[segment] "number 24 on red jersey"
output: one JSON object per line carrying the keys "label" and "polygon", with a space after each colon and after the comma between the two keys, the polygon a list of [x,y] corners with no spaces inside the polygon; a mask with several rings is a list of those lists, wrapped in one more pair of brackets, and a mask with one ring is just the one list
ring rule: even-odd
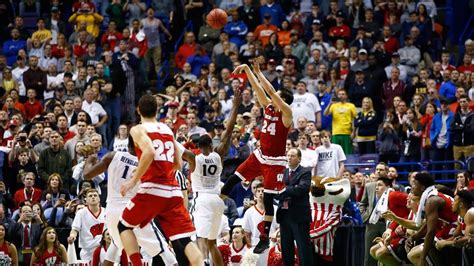
{"label": "number 24 on red jersey", "polygon": [[270,135],[275,136],[276,134],[276,123],[274,122],[270,122],[268,125],[268,120],[264,120],[261,131],[263,133],[267,133],[267,131]]}

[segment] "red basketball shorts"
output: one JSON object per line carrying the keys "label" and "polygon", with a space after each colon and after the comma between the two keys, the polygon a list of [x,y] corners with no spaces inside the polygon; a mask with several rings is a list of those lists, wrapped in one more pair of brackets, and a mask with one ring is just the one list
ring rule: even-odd
{"label": "red basketball shorts", "polygon": [[264,182],[264,186],[265,192],[274,194],[278,193],[284,189],[285,185],[283,182],[283,173],[286,167],[287,163],[286,157],[271,157],[263,155],[259,149],[257,149],[238,167],[235,174],[242,179],[250,182],[259,176],[263,176]]}
{"label": "red basketball shorts", "polygon": [[190,237],[195,234],[195,229],[188,212],[184,206],[182,197],[173,197],[167,198],[155,195],[138,193],[133,197],[124,210],[121,219],[125,226],[134,227],[143,227],[149,223],[152,219],[157,218],[165,234],[170,240],[174,240],[186,237]]}

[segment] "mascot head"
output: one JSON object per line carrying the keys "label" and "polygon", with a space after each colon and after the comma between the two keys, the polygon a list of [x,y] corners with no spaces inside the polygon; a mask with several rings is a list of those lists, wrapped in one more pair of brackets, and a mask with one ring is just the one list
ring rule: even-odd
{"label": "mascot head", "polygon": [[349,198],[351,191],[350,181],[347,179],[343,179],[335,177],[328,177],[324,178],[319,176],[313,176],[312,178],[311,193],[315,201],[319,203],[330,203],[338,205],[343,205],[345,201]]}

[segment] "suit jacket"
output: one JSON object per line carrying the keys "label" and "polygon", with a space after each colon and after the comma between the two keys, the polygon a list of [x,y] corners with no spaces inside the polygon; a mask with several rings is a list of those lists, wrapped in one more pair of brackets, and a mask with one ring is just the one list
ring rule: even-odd
{"label": "suit jacket", "polygon": [[[8,240],[16,246],[20,252],[23,248],[23,240],[24,228],[22,223],[19,223],[15,222],[9,226],[8,231]],[[31,248],[33,248],[39,244],[39,240],[41,236],[42,230],[41,225],[37,224],[31,224],[30,233],[30,240]]]}
{"label": "suit jacket", "polygon": [[375,199],[376,195],[375,192],[375,188],[376,182],[370,182],[365,185],[364,193],[360,202],[360,206],[363,222],[366,223],[370,217],[370,216],[372,212],[375,207]]}
{"label": "suit jacket", "polygon": [[[311,183],[311,169],[303,167],[299,165],[295,170],[290,181],[289,176],[289,168],[285,169],[283,176],[283,181],[286,186],[286,190],[279,195],[279,204],[276,216],[277,222],[281,222],[283,216],[291,217],[291,221],[298,223],[311,223],[311,212],[309,198],[309,194]],[[288,209],[282,209],[283,205],[285,201],[288,201]]]}

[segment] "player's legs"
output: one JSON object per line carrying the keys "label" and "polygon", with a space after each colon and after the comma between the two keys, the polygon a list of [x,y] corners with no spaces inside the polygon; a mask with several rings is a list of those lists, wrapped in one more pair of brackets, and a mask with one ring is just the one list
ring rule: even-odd
{"label": "player's legs", "polygon": [[142,261],[140,256],[138,244],[137,240],[133,232],[133,228],[132,227],[128,227],[121,222],[123,221],[120,221],[118,225],[118,229],[120,233],[121,240],[124,248],[131,261],[132,265],[133,266],[138,266],[142,265]]}
{"label": "player's legs", "polygon": [[218,235],[219,229],[221,222],[222,216],[224,212],[225,206],[222,200],[215,195],[211,195],[212,201],[211,199],[212,204],[210,204],[212,209],[211,222],[211,227],[208,236],[206,246],[207,244],[208,251],[211,255],[213,265],[220,266],[224,264],[221,253],[217,247],[217,242],[216,240]]}
{"label": "player's legs", "polygon": [[384,265],[390,266],[395,265],[393,266],[399,265],[399,263],[391,254],[388,248],[384,245],[382,245],[382,247],[376,251],[375,256],[376,259]]}
{"label": "player's legs", "polygon": [[208,249],[211,255],[213,265],[218,266],[223,266],[224,264],[222,256],[218,248],[217,247],[217,240],[215,239],[212,240],[208,239],[207,242]]}
{"label": "player's legs", "polygon": [[235,173],[231,175],[227,181],[224,185],[221,190],[221,195],[228,196],[230,193],[233,187],[242,181],[246,180],[250,182],[258,176],[262,175],[261,168],[260,169],[261,164],[256,157],[254,153],[252,153],[237,169]]}
{"label": "player's legs", "polygon": [[264,205],[265,209],[264,224],[264,233],[260,235],[260,240],[254,249],[254,253],[260,254],[264,251],[269,248],[269,234],[274,214],[274,209],[273,202],[274,196],[284,189],[285,186],[283,182],[283,171],[285,170],[285,166],[278,165],[274,165],[262,164],[264,180]]}
{"label": "player's legs", "polygon": [[[212,199],[209,194],[197,192],[194,195],[192,207],[190,211],[193,223],[196,229],[196,234],[198,238],[204,239],[208,238],[210,231],[212,223],[211,217],[213,213],[212,204]],[[201,246],[206,246],[206,241],[198,241],[198,245],[201,249]],[[204,254],[206,258],[208,257]]]}
{"label": "player's legs", "polygon": [[[193,242],[191,241],[190,237],[184,237],[178,239],[172,240],[172,245],[177,257],[179,258],[186,257],[188,260],[190,265],[195,266],[199,265],[200,266],[204,265],[204,259],[202,254],[200,250],[197,245]],[[178,265],[181,265],[181,261],[180,264]]]}
{"label": "player's legs", "polygon": [[202,253],[205,261],[209,261],[209,251],[207,243],[207,239],[206,238],[198,237],[197,238],[196,242],[198,247]]}
{"label": "player's legs", "polygon": [[106,226],[109,232],[111,238],[115,246],[117,246],[117,249],[121,250],[122,246],[119,232],[117,226],[120,220],[120,217],[122,213],[125,206],[118,206],[108,203],[105,211],[106,215]]}
{"label": "player's legs", "polygon": [[408,259],[412,264],[416,266],[420,264],[421,254],[423,250],[423,244],[421,244],[414,247],[409,251],[407,255]]}
{"label": "player's legs", "polygon": [[190,237],[195,234],[195,229],[188,212],[185,208],[181,197],[174,197],[166,199],[167,210],[161,213],[156,216],[163,230],[172,242],[178,258],[183,252],[191,265],[204,265],[204,261],[203,256],[197,245],[191,241]]}
{"label": "player's legs", "polygon": [[185,247],[184,252],[190,263],[190,265],[195,266],[203,266],[204,264],[204,260],[202,255],[196,244],[192,242],[189,242]]}
{"label": "player's legs", "polygon": [[253,252],[257,254],[263,253],[267,248],[268,250],[270,242],[269,238],[269,234],[271,226],[273,219],[274,210],[273,203],[274,194],[272,193],[266,193],[265,191],[264,196],[264,205],[265,209],[264,224],[264,231],[260,236],[260,241],[255,247]]}
{"label": "player's legs", "polygon": [[144,194],[136,194],[127,205],[122,214],[118,227],[123,247],[125,250],[131,261],[133,266],[138,266],[142,265],[138,242],[133,229],[137,227],[144,226],[149,223],[156,215],[158,213],[162,212],[163,204],[157,204],[157,197],[152,195]]}
{"label": "player's legs", "polygon": [[381,244],[379,243],[376,244],[370,248],[370,255],[375,259],[377,259],[376,256],[377,251],[381,248]]}
{"label": "player's legs", "polygon": [[154,257],[159,254],[163,261],[167,265],[174,265],[178,263],[175,256],[168,247],[168,244],[166,239],[162,232],[153,221],[151,223],[142,228],[138,228],[134,229],[134,232],[140,247],[144,252],[151,257]]}

